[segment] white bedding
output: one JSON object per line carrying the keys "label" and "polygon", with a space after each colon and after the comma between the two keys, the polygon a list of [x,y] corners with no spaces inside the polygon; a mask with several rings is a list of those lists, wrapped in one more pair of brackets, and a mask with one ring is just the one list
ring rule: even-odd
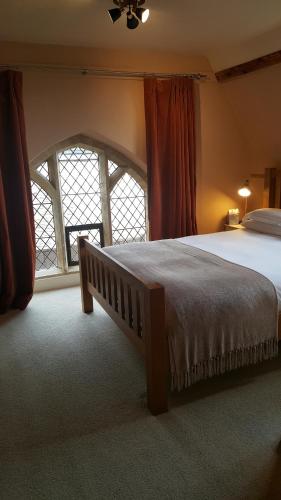
{"label": "white bedding", "polygon": [[269,279],[275,287],[277,293],[279,308],[281,312],[281,238],[276,236],[254,232],[244,228],[236,230],[195,236],[190,236],[178,239],[181,243],[199,248],[221,257],[227,261],[241,265],[258,272]]}

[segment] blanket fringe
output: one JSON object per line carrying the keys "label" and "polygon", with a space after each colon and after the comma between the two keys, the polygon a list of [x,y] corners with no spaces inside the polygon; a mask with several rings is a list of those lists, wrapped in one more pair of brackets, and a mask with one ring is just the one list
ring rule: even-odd
{"label": "blanket fringe", "polygon": [[171,389],[173,390],[177,389],[179,391],[190,386],[199,381],[204,379],[213,377],[244,366],[255,364],[262,361],[272,359],[278,355],[278,338],[274,338],[252,347],[232,351],[224,355],[215,357],[192,366],[190,371],[183,372],[178,374],[174,373],[171,378]]}

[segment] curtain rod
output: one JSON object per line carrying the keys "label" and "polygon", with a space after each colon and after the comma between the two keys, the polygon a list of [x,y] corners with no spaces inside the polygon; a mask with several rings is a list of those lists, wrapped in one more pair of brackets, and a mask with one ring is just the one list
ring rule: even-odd
{"label": "curtain rod", "polygon": [[27,64],[0,64],[0,70],[18,70],[57,71],[66,73],[79,74],[83,76],[92,76],[135,79],[142,79],[148,77],[161,78],[165,79],[175,77],[187,77],[198,81],[203,80],[210,80],[210,78],[207,74],[197,73],[156,73],[131,71],[127,71],[107,69],[102,69],[87,67],[72,67],[53,65]]}

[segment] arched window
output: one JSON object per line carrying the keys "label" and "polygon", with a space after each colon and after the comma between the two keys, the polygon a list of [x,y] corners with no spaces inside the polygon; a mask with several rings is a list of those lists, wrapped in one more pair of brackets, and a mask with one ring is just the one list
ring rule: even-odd
{"label": "arched window", "polygon": [[101,245],[101,230],[103,230],[104,243],[107,245],[146,240],[147,234],[146,201],[146,181],[144,172],[130,160],[105,145],[78,136],[57,146],[55,150],[31,165],[32,190],[36,236],[36,269],[37,277],[60,272],[65,273],[78,260],[76,240],[82,225],[91,241]]}

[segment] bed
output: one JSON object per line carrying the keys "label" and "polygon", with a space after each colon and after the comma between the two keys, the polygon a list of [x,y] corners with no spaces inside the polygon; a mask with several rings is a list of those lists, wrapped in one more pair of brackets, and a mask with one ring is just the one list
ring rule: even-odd
{"label": "bed", "polygon": [[[229,308],[234,314],[233,318],[248,308],[253,308],[252,315],[265,331],[270,328],[266,322],[271,317],[271,325],[279,318],[279,336],[281,340],[281,266],[278,267],[278,251],[281,255],[281,238],[244,229],[240,229],[235,231],[198,236],[194,236],[160,242],[139,243],[119,246],[119,250],[114,247],[100,249],[88,242],[85,237],[78,237],[82,307],[85,313],[93,312],[93,296],[129,338],[145,359],[147,390],[147,405],[152,414],[156,415],[168,411],[168,395],[169,385],[174,376],[171,361],[171,353],[176,344],[175,356],[181,358],[181,346],[177,336],[167,335],[167,325],[171,323],[172,314],[169,305],[170,299],[164,277],[160,284],[154,281],[154,277],[161,276],[161,256],[167,255],[166,263],[170,262],[170,270],[167,263],[166,274],[173,276],[172,255],[179,255],[179,263],[183,253],[190,264],[189,273],[194,272],[191,268],[195,261],[204,263],[208,255],[207,268],[226,272],[225,276],[235,276],[242,272],[246,275],[241,287],[241,294],[246,283],[251,281],[253,277],[258,280],[252,296],[246,305],[246,295],[237,299],[233,296],[230,301]],[[276,353],[277,335],[276,342],[270,336],[267,343],[263,342],[260,349],[249,350],[224,359],[212,357],[212,363],[193,365],[186,378],[177,376],[175,385],[180,388],[198,380],[241,366],[273,357]],[[281,208],[280,170],[275,169],[266,169],[265,176],[263,206]],[[141,256],[145,247],[147,255],[155,254],[155,258],[159,260],[158,273],[153,273],[155,265],[147,264],[147,259],[143,259],[142,271],[130,259],[134,258],[136,263]],[[184,309],[180,299],[183,293],[178,285],[181,280],[181,270],[173,278],[177,286],[172,290],[180,311]],[[193,291],[187,298],[191,312],[188,318],[194,322],[201,318],[192,302]],[[268,287],[266,299],[258,297],[259,291],[263,292],[263,287]],[[261,309],[267,303],[269,313],[263,313]],[[229,309],[224,294],[224,310]],[[227,269],[218,269],[223,262]],[[273,307],[273,294],[276,298],[276,306]],[[214,335],[213,344],[218,344],[218,340]],[[200,264],[201,274],[205,272]],[[209,307],[216,307],[214,301]],[[215,283],[212,275],[210,282]],[[224,277],[224,284],[229,280]],[[192,279],[191,288],[195,285]],[[189,342],[193,342],[191,334]]]}

